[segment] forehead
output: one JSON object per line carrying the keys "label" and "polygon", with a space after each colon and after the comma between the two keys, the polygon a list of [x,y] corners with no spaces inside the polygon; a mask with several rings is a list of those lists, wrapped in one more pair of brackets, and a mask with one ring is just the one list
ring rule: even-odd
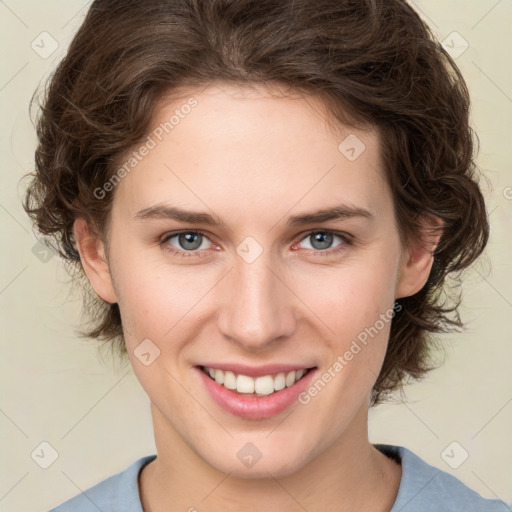
{"label": "forehead", "polygon": [[[376,131],[362,131],[339,124],[333,127],[326,119],[326,105],[316,98],[275,88],[221,84],[173,91],[173,96],[166,96],[156,105],[148,138],[134,151],[139,153],[137,160],[118,186],[116,200],[132,216],[139,210],[152,204],[165,201],[196,210],[211,207],[218,211],[237,211],[242,217],[246,211],[249,218],[259,211],[261,215],[277,213],[276,209],[288,210],[296,205],[304,208],[349,203],[371,210],[386,208],[390,198],[380,161],[379,138]],[[148,147],[141,159],[140,154],[144,145]]]}

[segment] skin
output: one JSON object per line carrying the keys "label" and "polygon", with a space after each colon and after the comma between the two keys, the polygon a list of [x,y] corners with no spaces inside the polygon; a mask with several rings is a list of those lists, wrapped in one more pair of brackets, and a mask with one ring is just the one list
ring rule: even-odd
{"label": "skin", "polygon": [[[116,187],[106,247],[81,218],[75,222],[75,234],[84,268],[97,294],[108,302],[119,304],[128,351],[135,374],[150,398],[158,457],[140,473],[139,483],[144,510],[153,512],[187,510],[229,511],[234,510],[307,511],[391,510],[400,483],[401,467],[369,444],[367,432],[369,396],[383,362],[389,337],[390,322],[305,406],[297,402],[278,415],[262,420],[246,420],[230,414],[213,402],[193,367],[207,360],[245,363],[253,366],[277,362],[318,366],[321,375],[349,348],[353,339],[392,308],[396,298],[413,295],[423,287],[431,270],[433,249],[417,242],[406,247],[401,243],[395,222],[392,195],[381,168],[378,133],[339,126],[335,130],[327,125],[321,103],[313,98],[244,86],[221,84],[180,91],[182,96],[168,97],[155,108],[153,128],[164,122],[192,95],[199,103]],[[215,227],[166,219],[135,219],[137,212],[158,203],[218,215],[226,225]],[[346,203],[370,210],[372,218],[357,217],[297,226],[286,225],[288,216]],[[188,251],[177,236],[160,245],[166,234],[185,229],[204,231],[201,246],[183,257],[166,249]],[[366,150],[352,162],[337,147],[351,133],[364,142]],[[250,265],[236,253],[237,246],[250,235],[264,250]],[[147,367],[133,353],[143,339],[151,339],[161,354]],[[248,441],[257,446],[263,457],[250,468],[241,463],[236,454]],[[324,229],[351,235],[351,245],[336,235],[325,249],[311,235]],[[439,224],[438,220],[425,220],[425,225]]]}

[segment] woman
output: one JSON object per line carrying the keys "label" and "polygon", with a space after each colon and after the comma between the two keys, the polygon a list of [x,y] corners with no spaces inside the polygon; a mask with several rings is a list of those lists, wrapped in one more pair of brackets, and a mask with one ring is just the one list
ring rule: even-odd
{"label": "woman", "polygon": [[412,8],[402,0],[298,0],[294,1],[204,0],[105,1],[96,0],[51,81],[39,121],[35,176],[23,205],[42,233],[54,236],[58,250],[93,288],[95,301],[86,303],[94,325],[87,335],[108,342],[131,366],[150,399],[157,451],[52,510],[57,511],[294,510],[345,511],[507,510],[501,501],[484,499],[457,479],[429,465],[403,446],[371,445],[367,436],[368,412],[410,377],[419,379],[432,367],[428,357],[433,334],[461,326],[456,303],[446,305],[440,298],[447,276],[471,266],[486,246],[489,230],[484,202],[476,180],[468,92],[460,72]]}

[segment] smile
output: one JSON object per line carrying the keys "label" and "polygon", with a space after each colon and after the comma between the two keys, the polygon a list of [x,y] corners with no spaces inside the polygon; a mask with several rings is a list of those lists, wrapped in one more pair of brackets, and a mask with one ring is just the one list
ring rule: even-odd
{"label": "smile", "polygon": [[289,365],[270,365],[258,368],[226,363],[223,369],[215,368],[216,365],[197,365],[195,370],[206,392],[216,405],[232,415],[249,420],[260,420],[270,418],[288,409],[297,401],[297,396],[307,388],[318,373],[318,367],[302,368],[294,368]]}
{"label": "smile", "polygon": [[296,382],[305,376],[309,370],[307,368],[286,372],[281,372],[274,375],[265,375],[254,378],[243,374],[236,374],[231,371],[224,371],[220,369],[211,368],[203,366],[202,371],[218,384],[228,389],[241,394],[250,394],[254,396],[265,396],[270,395],[287,387],[291,387]]}

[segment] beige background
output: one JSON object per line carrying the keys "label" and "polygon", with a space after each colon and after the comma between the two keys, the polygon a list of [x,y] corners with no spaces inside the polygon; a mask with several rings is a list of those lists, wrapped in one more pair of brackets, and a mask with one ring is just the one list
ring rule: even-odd
{"label": "beige background", "polygon": [[[3,53],[0,80],[2,180],[0,210],[2,264],[0,268],[0,307],[2,327],[0,373],[1,385],[0,408],[1,450],[0,511],[46,510],[124,468],[143,455],[155,452],[148,400],[129,368],[116,368],[98,355],[94,342],[78,339],[72,328],[80,322],[80,297],[70,292],[67,275],[56,256],[45,263],[20,202],[25,184],[18,180],[32,168],[36,137],[28,116],[29,97],[63,55],[90,3],[67,0],[0,1],[0,22]],[[512,280],[511,276],[512,194],[511,152],[512,82],[510,63],[512,4],[511,0],[418,0],[415,5],[439,38],[462,50],[456,31],[470,45],[456,60],[468,82],[473,101],[473,122],[482,143],[478,161],[492,185],[485,189],[493,230],[485,258],[466,278],[462,315],[469,325],[465,334],[442,337],[448,348],[445,366],[406,390],[407,403],[384,404],[370,412],[370,435],[371,441],[405,445],[431,464],[449,472],[485,496],[511,502],[512,418],[512,373],[510,369],[512,350]],[[59,454],[54,463],[44,470],[35,461],[44,440]],[[30,45],[45,38],[44,51],[51,51],[51,40],[41,32],[48,32],[58,43],[57,51],[43,59]],[[459,462],[464,450],[470,455],[456,470],[444,460]],[[455,440],[458,444],[446,459],[441,454]],[[42,447],[46,458],[51,449]]]}

